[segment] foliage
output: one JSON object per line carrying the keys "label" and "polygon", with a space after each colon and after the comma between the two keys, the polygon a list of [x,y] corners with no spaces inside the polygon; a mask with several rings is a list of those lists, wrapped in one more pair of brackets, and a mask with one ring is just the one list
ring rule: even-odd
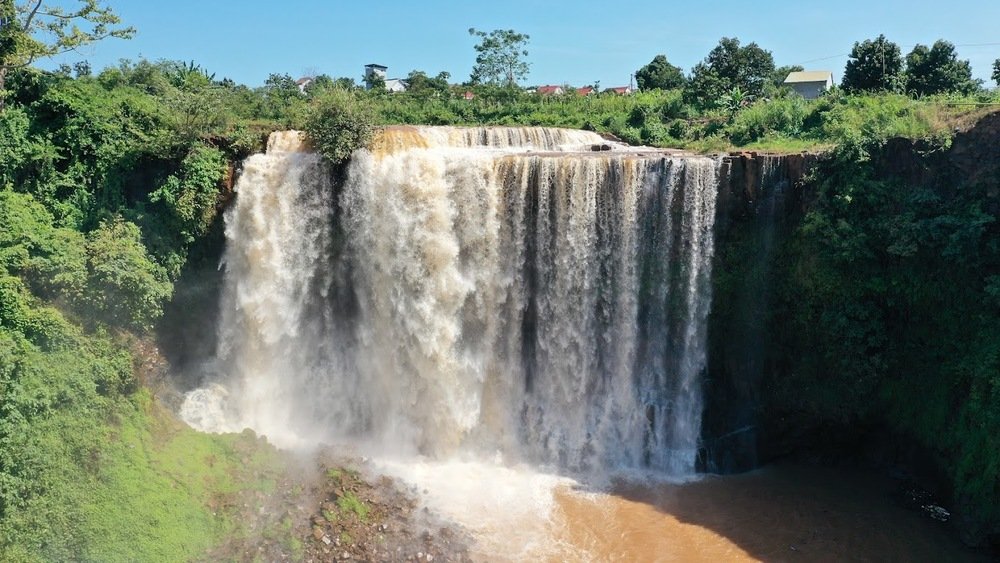
{"label": "foliage", "polygon": [[5,22],[0,28],[0,112],[4,105],[5,76],[13,69],[25,68],[37,60],[77,49],[93,42],[112,37],[127,38],[135,34],[131,27],[120,27],[120,20],[111,9],[100,5],[97,0],[75,0],[73,9],[67,9],[58,3],[41,0],[1,0],[0,5],[0,21]]}
{"label": "foliage", "polygon": [[167,277],[165,269],[152,261],[142,243],[140,230],[135,224],[117,218],[104,222],[87,237],[88,284],[91,296],[90,305],[103,320],[116,325],[139,329],[149,329],[162,312],[162,304],[172,294],[172,286]]}
{"label": "foliage", "polygon": [[327,92],[313,103],[306,118],[305,131],[313,144],[327,159],[336,164],[343,164],[354,151],[365,146],[370,142],[375,127],[375,114],[369,103],[354,93],[338,89],[334,89]]}
{"label": "foliage", "polygon": [[261,91],[262,99],[261,113],[263,117],[278,121],[287,126],[293,125],[298,114],[304,107],[305,100],[295,80],[287,74],[271,74],[266,81]]}
{"label": "foliage", "polygon": [[[215,436],[197,433],[169,419],[154,406],[146,392],[136,392],[130,355],[103,336],[85,336],[50,309],[39,308],[23,290],[0,275],[0,523],[0,561],[179,561],[205,558],[206,551],[226,536],[240,535],[242,524],[228,507],[237,493],[262,489],[262,477],[272,476],[279,470],[271,452],[252,435]],[[12,306],[26,317],[12,319]],[[38,330],[40,320],[50,328]]]}
{"label": "foliage", "polygon": [[216,214],[216,208],[219,198],[219,188],[226,173],[225,157],[218,149],[197,143],[180,163],[176,171],[166,177],[162,184],[148,195],[148,205],[143,206],[140,216],[147,226],[147,245],[166,267],[172,279],[177,276],[184,261],[184,250],[207,232]]}
{"label": "foliage", "polygon": [[900,92],[904,84],[903,61],[899,46],[887,40],[883,34],[874,40],[867,40],[854,44],[844,71],[841,87],[849,93],[860,92]]}
{"label": "foliage", "polygon": [[994,61],[993,66],[993,71],[991,77],[1000,87],[1000,57]]}
{"label": "foliage", "polygon": [[739,86],[734,86],[732,90],[723,94],[717,105],[726,111],[731,117],[736,115],[738,112],[749,104],[749,98]]}
{"label": "foliage", "polygon": [[433,77],[429,77],[424,71],[414,70],[409,73],[406,79],[407,85],[407,92],[414,96],[426,98],[429,97],[446,97],[450,96],[450,89],[448,81],[451,74],[442,71]]}
{"label": "foliage", "polygon": [[[817,427],[866,428],[882,424],[933,453],[940,467],[948,472],[959,508],[973,521],[1000,523],[1000,431],[1000,340],[996,329],[1000,308],[993,285],[1000,270],[1000,218],[989,194],[996,189],[996,176],[979,178],[943,174],[919,179],[886,171],[880,142],[865,138],[857,144],[844,145],[821,163],[808,190],[816,195],[800,225],[781,250],[781,272],[772,287],[779,295],[772,331],[779,335],[780,367],[769,381],[773,392],[769,408],[782,413],[801,413]],[[946,169],[938,151],[914,157],[929,171]]]}
{"label": "foliage", "polygon": [[519,33],[511,29],[506,30],[500,29],[486,32],[470,28],[468,33],[480,40],[474,47],[477,53],[476,61],[470,79],[474,84],[484,83],[509,87],[513,87],[529,73],[530,64],[524,59],[529,55],[526,47],[530,38],[528,35]]}
{"label": "foliage", "polygon": [[918,44],[906,57],[906,69],[905,74],[906,92],[918,96],[923,96],[951,92],[969,94],[979,89],[979,83],[973,80],[971,66],[968,60],[958,61],[954,45],[944,40],[937,40],[930,49],[924,45]]}
{"label": "foliage", "polygon": [[761,98],[775,70],[773,58],[770,52],[763,49],[753,42],[741,47],[739,39],[724,37],[705,59],[693,68],[691,77],[685,89],[685,100],[701,109],[713,107],[719,99],[737,87],[751,99]]}
{"label": "foliage", "polygon": [[787,138],[803,137],[806,127],[806,121],[812,113],[814,109],[809,102],[798,96],[791,97],[755,104],[741,111],[739,107],[732,124],[727,128],[727,132],[734,145],[745,145],[761,140],[769,136],[779,136]]}
{"label": "foliage", "polygon": [[640,90],[659,89],[666,90],[683,87],[685,81],[685,77],[681,68],[669,63],[665,55],[660,54],[655,56],[652,61],[635,72],[635,77],[637,85]]}

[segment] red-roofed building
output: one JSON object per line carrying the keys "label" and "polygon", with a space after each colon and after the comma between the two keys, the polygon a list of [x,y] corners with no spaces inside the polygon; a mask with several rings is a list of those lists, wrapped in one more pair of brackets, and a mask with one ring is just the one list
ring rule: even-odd
{"label": "red-roofed building", "polygon": [[466,91],[463,96],[465,100],[471,100],[475,98],[475,94],[471,91]]}
{"label": "red-roofed building", "polygon": [[564,87],[558,86],[547,85],[545,86],[541,86],[537,88],[536,93],[540,95],[561,95],[565,93]]}
{"label": "red-roofed building", "polygon": [[613,93],[619,95],[631,95],[634,91],[631,86],[622,86],[620,87],[611,87],[604,90],[605,93]]}
{"label": "red-roofed building", "polygon": [[592,86],[584,86],[586,87],[577,88],[576,93],[582,96],[586,96],[591,95],[597,93],[597,90]]}

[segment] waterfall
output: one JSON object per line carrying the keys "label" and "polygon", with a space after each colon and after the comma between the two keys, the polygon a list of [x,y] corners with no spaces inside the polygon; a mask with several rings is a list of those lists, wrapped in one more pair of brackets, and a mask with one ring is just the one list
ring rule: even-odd
{"label": "waterfall", "polygon": [[296,133],[274,134],[267,154],[250,157],[238,182],[236,204],[226,212],[225,286],[216,382],[189,394],[181,414],[196,427],[212,431],[236,431],[248,426],[284,446],[347,442],[377,450],[447,456],[462,452],[502,456],[579,471],[648,467],[674,475],[693,473],[700,431],[701,401],[719,163],[713,158],[632,151],[613,143],[610,151],[589,152],[591,145],[610,145],[594,133],[542,128],[422,128],[390,128],[367,150],[356,151],[339,186],[318,156],[299,151]]}

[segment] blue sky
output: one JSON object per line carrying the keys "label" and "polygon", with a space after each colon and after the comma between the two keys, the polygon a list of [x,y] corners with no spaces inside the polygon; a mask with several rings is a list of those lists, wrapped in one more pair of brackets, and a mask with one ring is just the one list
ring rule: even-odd
{"label": "blue sky", "polygon": [[486,30],[511,28],[531,36],[528,61],[533,65],[526,84],[587,84],[599,80],[602,87],[628,84],[630,74],[661,52],[687,72],[724,36],[736,36],[744,43],[753,41],[773,52],[777,65],[802,64],[811,70],[832,70],[838,82],[853,42],[883,34],[902,47],[904,55],[917,43],[929,44],[941,37],[958,45],[959,56],[972,62],[974,76],[988,81],[993,60],[1000,57],[1000,0],[908,0],[766,1],[579,0],[575,1],[507,0],[486,2],[438,0],[409,1],[257,0],[105,0],[138,34],[130,41],[108,40],[55,62],[73,62],[86,58],[97,70],[124,58],[192,60],[215,73],[255,87],[272,72],[287,73],[297,77],[310,71],[360,79],[366,62],[388,65],[390,77],[402,77],[415,68],[433,75],[442,70],[450,72],[455,83],[467,79],[475,58],[469,27]]}

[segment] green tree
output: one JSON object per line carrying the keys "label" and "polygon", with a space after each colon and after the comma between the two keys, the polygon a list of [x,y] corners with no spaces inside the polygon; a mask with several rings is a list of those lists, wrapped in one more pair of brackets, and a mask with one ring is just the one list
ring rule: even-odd
{"label": "green tree", "polygon": [[529,55],[526,47],[530,37],[526,34],[518,33],[512,29],[504,30],[494,30],[488,33],[470,27],[469,34],[480,39],[479,43],[474,47],[477,53],[476,61],[471,76],[471,81],[476,84],[483,83],[512,87],[527,76],[531,65],[524,59]]}
{"label": "green tree", "polygon": [[68,9],[59,3],[42,0],[0,0],[0,83],[0,110],[3,109],[6,78],[11,70],[26,67],[38,60],[78,49],[83,46],[109,37],[128,38],[134,34],[134,28],[120,26],[121,21],[110,8],[103,6],[96,0],[75,0],[73,9]]}
{"label": "green tree", "polygon": [[972,78],[971,66],[968,60],[958,60],[954,45],[948,41],[938,40],[929,48],[919,43],[906,57],[906,90],[909,94],[921,96],[950,92],[971,93],[979,88],[979,83]]}
{"label": "green tree", "polygon": [[260,89],[263,99],[263,107],[265,116],[272,119],[281,120],[287,123],[296,110],[304,101],[304,97],[299,89],[296,81],[290,75],[272,73],[265,82],[264,87]]}
{"label": "green tree", "polygon": [[309,139],[318,150],[333,163],[338,165],[346,162],[354,151],[367,145],[373,136],[375,124],[375,113],[369,103],[352,92],[335,88],[326,92],[311,105],[305,120],[305,130]]}
{"label": "green tree", "polygon": [[407,85],[407,93],[423,97],[447,97],[450,91],[448,81],[451,75],[446,72],[440,72],[434,77],[430,77],[423,71],[415,70],[410,72],[406,79]]}
{"label": "green tree", "polygon": [[102,222],[99,228],[89,234],[86,242],[88,272],[87,297],[88,303],[103,320],[117,326],[138,329],[150,329],[155,321],[162,315],[162,304],[172,295],[172,287],[165,270],[151,259],[142,241],[139,226],[116,217],[114,220]]}
{"label": "green tree", "polygon": [[900,49],[898,45],[887,40],[883,34],[876,39],[854,44],[847,63],[841,85],[844,90],[850,93],[857,92],[874,92],[881,91],[896,92],[900,91],[904,83],[903,62]]}
{"label": "green tree", "polygon": [[665,55],[659,54],[654,57],[651,62],[636,71],[635,76],[638,87],[641,90],[658,89],[665,90],[682,87],[685,82],[685,77],[681,68],[669,63]]}
{"label": "green tree", "polygon": [[724,96],[738,87],[745,96],[752,100],[761,97],[775,70],[773,55],[753,42],[741,47],[739,39],[724,37],[702,62],[698,63],[692,70],[692,75],[685,89],[685,100],[699,107],[712,107]]}
{"label": "green tree", "polygon": [[993,72],[991,78],[996,82],[999,87],[1000,85],[1000,57],[994,61],[993,66]]}

